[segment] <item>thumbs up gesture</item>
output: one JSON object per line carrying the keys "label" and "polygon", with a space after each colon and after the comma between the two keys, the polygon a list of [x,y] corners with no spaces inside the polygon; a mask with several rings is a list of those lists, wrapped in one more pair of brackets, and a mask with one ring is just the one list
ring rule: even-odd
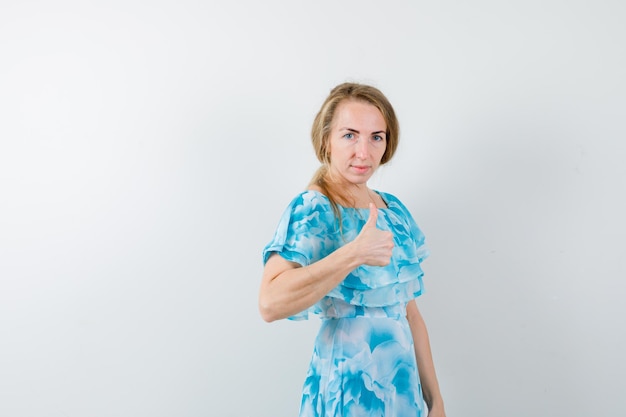
{"label": "thumbs up gesture", "polygon": [[393,236],[391,232],[378,229],[376,225],[378,214],[378,210],[374,204],[370,202],[369,206],[370,212],[368,219],[359,234],[352,243],[355,245],[357,254],[360,258],[360,264],[364,264],[372,266],[384,266],[389,264],[394,245],[393,240]]}

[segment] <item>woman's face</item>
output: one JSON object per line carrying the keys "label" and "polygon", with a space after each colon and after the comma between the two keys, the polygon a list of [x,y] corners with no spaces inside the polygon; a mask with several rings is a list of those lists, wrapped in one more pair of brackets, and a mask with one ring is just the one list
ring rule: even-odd
{"label": "woman's face", "polygon": [[363,101],[345,100],[337,106],[332,124],[329,140],[330,150],[330,170],[335,177],[348,184],[365,184],[377,169],[386,148],[386,123],[380,111],[374,106]]}

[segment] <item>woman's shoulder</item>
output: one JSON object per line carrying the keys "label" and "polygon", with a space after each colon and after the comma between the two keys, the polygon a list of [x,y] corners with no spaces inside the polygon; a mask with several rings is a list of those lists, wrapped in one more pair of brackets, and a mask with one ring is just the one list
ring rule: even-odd
{"label": "woman's shoulder", "polygon": [[399,214],[408,217],[412,221],[413,221],[411,212],[408,208],[396,195],[386,192],[376,191],[383,199],[390,210]]}
{"label": "woman's shoulder", "polygon": [[408,208],[399,198],[392,194],[383,192],[377,191],[385,201],[389,209],[400,217],[405,219],[408,223],[415,237],[418,241],[422,242],[424,238],[423,233],[414,218],[411,212]]}
{"label": "woman's shoulder", "polygon": [[285,209],[279,222],[278,230],[286,236],[293,234],[301,236],[307,235],[321,235],[334,232],[337,227],[336,221],[332,207],[329,201],[325,195],[314,190],[304,190],[296,195],[291,201]]}
{"label": "woman's shoulder", "polygon": [[293,212],[304,212],[325,211],[332,210],[330,200],[322,192],[315,189],[307,189],[297,194],[291,201],[287,209]]}

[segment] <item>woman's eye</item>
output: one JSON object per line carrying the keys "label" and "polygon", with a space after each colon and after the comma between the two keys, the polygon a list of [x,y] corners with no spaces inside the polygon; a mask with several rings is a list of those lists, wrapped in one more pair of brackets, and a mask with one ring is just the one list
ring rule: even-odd
{"label": "woman's eye", "polygon": [[354,138],[354,134],[352,133],[346,133],[343,137],[346,139],[352,139]]}
{"label": "woman's eye", "polygon": [[378,135],[376,135],[372,138],[375,139],[373,140],[377,142],[382,141],[384,140],[382,136]]}

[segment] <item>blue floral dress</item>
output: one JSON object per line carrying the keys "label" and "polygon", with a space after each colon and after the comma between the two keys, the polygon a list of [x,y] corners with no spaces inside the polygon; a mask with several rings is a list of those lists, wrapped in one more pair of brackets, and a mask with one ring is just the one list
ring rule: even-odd
{"label": "blue floral dress", "polygon": [[[314,351],[304,385],[300,413],[300,417],[344,417],[371,416],[401,417],[426,415],[417,368],[412,335],[406,316],[406,303],[421,294],[423,272],[419,264],[428,256],[423,234],[404,205],[391,194],[378,192],[388,206],[378,211],[377,228],[392,231],[395,244],[390,264],[384,267],[361,266],[352,271],[342,282],[312,307],[291,317],[292,320],[307,319],[310,312],[322,317],[322,324],[315,342]],[[326,196],[318,192],[308,190],[295,197],[284,212],[272,240],[263,251],[264,263],[275,252],[287,260],[305,266],[320,260],[356,237],[368,218],[369,209],[339,207],[341,215],[341,227]]]}

